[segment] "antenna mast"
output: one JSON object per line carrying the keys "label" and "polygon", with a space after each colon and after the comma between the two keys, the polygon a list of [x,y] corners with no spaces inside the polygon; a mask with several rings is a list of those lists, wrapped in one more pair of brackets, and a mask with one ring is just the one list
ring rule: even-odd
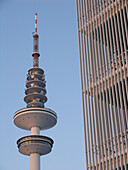
{"label": "antenna mast", "polygon": [[34,40],[33,38],[33,54],[32,52],[33,60],[33,67],[38,67],[39,65],[38,57],[40,56],[38,49],[40,48],[38,48],[39,42],[38,41],[39,35],[37,33],[37,13],[35,13],[35,34],[33,36]]}

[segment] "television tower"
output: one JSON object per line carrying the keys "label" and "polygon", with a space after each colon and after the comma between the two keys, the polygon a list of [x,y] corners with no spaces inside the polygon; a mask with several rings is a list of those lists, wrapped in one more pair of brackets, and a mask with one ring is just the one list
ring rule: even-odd
{"label": "television tower", "polygon": [[43,155],[48,154],[52,149],[53,145],[53,141],[51,138],[44,136],[40,135],[40,130],[43,130],[51,128],[56,125],[57,121],[57,117],[56,113],[52,110],[44,107],[44,103],[47,101],[46,92],[46,84],[45,77],[43,69],[39,68],[39,64],[38,59],[40,55],[38,49],[38,40],[39,36],[37,33],[37,13],[35,13],[35,33],[33,36],[34,41],[33,54],[32,52],[33,60],[33,68],[30,68],[27,73],[26,88],[25,92],[26,96],[24,98],[25,103],[26,102],[27,106],[26,108],[16,111],[13,118],[14,120],[14,124],[18,127],[27,130],[31,130],[31,135],[25,136],[19,139],[18,139],[17,143],[18,147],[20,153],[30,156],[30,170],[40,170],[40,156]]}

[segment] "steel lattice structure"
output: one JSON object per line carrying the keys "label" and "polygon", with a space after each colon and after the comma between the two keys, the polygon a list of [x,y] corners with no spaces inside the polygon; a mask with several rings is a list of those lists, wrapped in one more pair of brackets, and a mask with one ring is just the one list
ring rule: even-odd
{"label": "steel lattice structure", "polygon": [[79,55],[80,61],[81,84],[82,96],[83,119],[84,129],[85,145],[85,149],[86,169],[108,169],[128,169],[128,0],[76,0],[76,1],[78,32]]}

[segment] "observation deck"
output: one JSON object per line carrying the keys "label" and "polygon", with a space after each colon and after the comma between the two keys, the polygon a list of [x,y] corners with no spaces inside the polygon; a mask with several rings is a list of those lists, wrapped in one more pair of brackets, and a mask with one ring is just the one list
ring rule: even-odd
{"label": "observation deck", "polygon": [[53,145],[53,141],[52,139],[45,136],[39,135],[28,135],[30,136],[25,136],[21,138],[17,141],[18,148],[20,153],[25,154],[23,155],[28,155],[28,156],[33,153],[37,153],[41,155],[44,155],[50,153],[52,149]]}
{"label": "observation deck", "polygon": [[31,130],[31,129],[33,126],[38,127],[41,129],[39,130],[43,130],[51,128],[56,125],[57,121],[57,116],[55,112],[50,109],[45,108],[33,107],[31,108],[25,108],[20,110],[16,112],[15,113],[13,118],[14,120],[15,125],[20,128],[27,130]]}

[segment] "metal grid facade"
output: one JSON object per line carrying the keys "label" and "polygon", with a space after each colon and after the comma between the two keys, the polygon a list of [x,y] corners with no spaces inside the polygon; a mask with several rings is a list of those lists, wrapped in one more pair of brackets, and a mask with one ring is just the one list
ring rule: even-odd
{"label": "metal grid facade", "polygon": [[78,34],[79,54],[80,62],[81,84],[82,97],[83,119],[84,129],[85,145],[85,149],[86,169],[101,169],[122,169],[128,169],[128,0],[76,0],[77,21],[78,27]]}

